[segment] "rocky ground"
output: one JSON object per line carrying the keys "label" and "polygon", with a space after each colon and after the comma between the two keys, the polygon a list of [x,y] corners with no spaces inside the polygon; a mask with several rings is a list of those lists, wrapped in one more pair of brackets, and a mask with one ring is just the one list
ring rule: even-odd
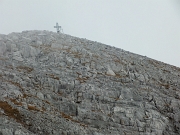
{"label": "rocky ground", "polygon": [[12,33],[8,35],[0,35],[0,135],[111,135],[180,135],[180,68],[173,66],[142,56],[100,43],[78,38],[63,34],[59,34],[47,31],[24,31],[21,33]]}

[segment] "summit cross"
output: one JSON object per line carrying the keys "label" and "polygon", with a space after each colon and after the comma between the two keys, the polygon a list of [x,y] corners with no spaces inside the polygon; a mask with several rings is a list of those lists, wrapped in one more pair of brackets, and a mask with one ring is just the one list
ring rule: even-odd
{"label": "summit cross", "polygon": [[57,25],[53,27],[57,29],[57,33],[61,32],[60,31],[61,26],[58,25],[58,23],[55,24]]}

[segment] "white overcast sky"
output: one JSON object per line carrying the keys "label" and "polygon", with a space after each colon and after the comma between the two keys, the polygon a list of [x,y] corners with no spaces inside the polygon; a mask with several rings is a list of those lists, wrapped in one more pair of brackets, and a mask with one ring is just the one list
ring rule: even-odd
{"label": "white overcast sky", "polygon": [[113,46],[135,53],[174,65],[180,67],[180,0],[0,0],[0,34],[8,34],[12,32],[20,32],[26,30],[47,30],[57,32],[53,27],[57,21],[61,25],[65,34],[100,42],[106,44]]}

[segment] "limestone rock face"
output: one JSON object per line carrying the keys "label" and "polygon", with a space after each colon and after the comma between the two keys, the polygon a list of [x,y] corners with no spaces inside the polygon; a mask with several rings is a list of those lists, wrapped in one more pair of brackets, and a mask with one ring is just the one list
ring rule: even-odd
{"label": "limestone rock face", "polygon": [[180,68],[173,66],[142,56],[100,43],[63,34],[59,34],[47,31],[24,31],[21,33],[12,33],[8,35],[0,35],[0,135],[110,135],[180,135]]}

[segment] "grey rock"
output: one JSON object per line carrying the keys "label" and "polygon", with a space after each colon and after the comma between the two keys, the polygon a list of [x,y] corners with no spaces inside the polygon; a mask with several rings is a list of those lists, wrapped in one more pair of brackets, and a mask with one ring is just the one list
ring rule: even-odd
{"label": "grey rock", "polygon": [[43,100],[44,100],[44,95],[40,92],[38,92],[37,95],[37,97]]}
{"label": "grey rock", "polygon": [[79,135],[107,135],[111,134],[116,135],[120,134],[125,135],[150,135],[154,134],[180,135],[180,68],[173,66],[142,56],[96,42],[83,39],[60,33],[60,34],[47,31],[36,31],[24,31],[21,33],[13,33],[6,35],[0,34],[0,135]]}

